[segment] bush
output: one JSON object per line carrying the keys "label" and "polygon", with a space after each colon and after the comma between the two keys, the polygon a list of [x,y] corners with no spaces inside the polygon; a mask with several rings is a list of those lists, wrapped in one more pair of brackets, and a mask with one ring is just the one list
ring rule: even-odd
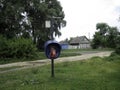
{"label": "bush", "polygon": [[106,60],[111,61],[115,61],[120,60],[120,55],[119,55],[114,52],[112,53],[111,54],[109,57],[103,58]]}
{"label": "bush", "polygon": [[120,55],[120,45],[118,45],[115,50],[115,53]]}
{"label": "bush", "polygon": [[37,50],[35,46],[33,44],[31,39],[28,39],[20,38],[8,40],[5,38],[1,36],[0,37],[0,58],[31,58],[35,57],[36,53],[36,49]]}
{"label": "bush", "polygon": [[6,57],[7,49],[8,51],[8,46],[7,39],[2,36],[0,36],[0,57]]}

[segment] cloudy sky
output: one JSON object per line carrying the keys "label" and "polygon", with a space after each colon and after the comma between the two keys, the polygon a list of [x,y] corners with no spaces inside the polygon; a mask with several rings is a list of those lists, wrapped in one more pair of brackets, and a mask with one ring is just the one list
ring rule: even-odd
{"label": "cloudy sky", "polygon": [[118,22],[118,19],[120,15],[120,0],[58,0],[60,1],[63,8],[63,10],[65,13],[65,20],[67,21],[67,25],[66,27],[61,29],[62,35],[61,37],[55,39],[59,41],[62,40],[63,40],[67,38],[69,39],[71,37],[81,36],[86,35],[89,39],[89,35],[91,39],[96,30],[96,24],[102,22],[108,23],[111,26],[116,26],[120,27],[120,22]]}

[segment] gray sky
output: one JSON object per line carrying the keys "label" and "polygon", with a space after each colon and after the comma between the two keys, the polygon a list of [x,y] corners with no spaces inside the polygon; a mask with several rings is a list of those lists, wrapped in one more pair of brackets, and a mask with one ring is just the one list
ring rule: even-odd
{"label": "gray sky", "polygon": [[96,24],[102,22],[108,23],[111,26],[118,26],[118,27],[120,26],[120,22],[118,22],[118,19],[120,15],[120,0],[58,0],[60,1],[63,8],[63,10],[65,13],[65,20],[67,21],[67,25],[66,27],[61,29],[62,35],[61,37],[55,39],[59,41],[62,40],[63,40],[67,38],[73,37],[86,35],[88,38],[90,34],[91,39],[96,30]]}

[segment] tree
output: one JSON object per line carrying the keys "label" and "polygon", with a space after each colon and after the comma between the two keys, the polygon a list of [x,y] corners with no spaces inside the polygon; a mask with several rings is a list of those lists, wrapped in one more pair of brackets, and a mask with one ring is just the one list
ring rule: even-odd
{"label": "tree", "polygon": [[110,26],[106,23],[99,23],[96,25],[96,29],[100,32],[101,35],[105,35],[108,30],[109,30]]}
{"label": "tree", "polygon": [[119,32],[117,28],[118,27],[110,27],[110,28],[106,37],[107,39],[108,44],[107,42],[108,45],[107,46],[111,48],[115,48],[117,46],[117,42],[119,39],[118,38]]}
{"label": "tree", "polygon": [[[64,12],[62,10],[62,6],[61,8],[60,2],[59,2],[56,0],[47,0],[44,2],[39,4],[39,2],[37,3],[34,2],[32,5],[33,6],[30,6],[26,9],[27,15],[28,13],[27,17],[30,18],[29,21],[31,25],[33,39],[35,44],[37,44],[38,48],[42,48],[44,43],[46,40],[50,39],[51,32],[50,29],[46,29],[45,26],[45,21],[52,18],[53,16],[56,17],[62,17],[58,19],[54,19],[54,22],[52,28],[53,26],[53,35],[55,32],[55,36],[60,36],[61,34],[59,30],[61,26],[61,22],[62,23],[65,25],[66,24],[62,22],[66,22],[62,19],[64,19]],[[27,2],[29,5],[30,5],[29,3]]]}
{"label": "tree", "polygon": [[117,28],[118,27],[112,27],[105,23],[99,23],[96,25],[96,29],[99,31],[95,32],[95,33],[92,43],[92,47],[95,48],[100,48],[98,47],[107,48],[105,47],[112,48],[116,48],[118,40],[119,34],[120,33]]}
{"label": "tree", "polygon": [[96,25],[96,29],[99,31],[95,33],[94,38],[92,43],[92,47],[95,48],[102,47],[102,48],[106,47],[106,44],[107,40],[106,35],[110,27],[108,27],[110,26],[105,23],[99,23]]}
{"label": "tree", "polygon": [[43,46],[44,42],[49,39],[50,39],[50,29],[46,29],[45,26],[45,21],[49,19],[54,16],[55,17],[62,17],[54,20],[53,27],[53,32],[55,35],[56,36],[60,36],[61,34],[59,30],[60,30],[61,26],[65,26],[66,25],[66,21],[64,19],[65,15],[61,5],[59,1],[55,0],[16,0],[1,0],[0,3],[0,34],[1,34],[8,38],[18,37],[22,37],[26,38],[32,37],[33,39],[34,44],[39,44]]}
{"label": "tree", "polygon": [[16,1],[16,3],[15,3],[15,0],[10,1],[12,0],[0,0],[0,34],[1,34],[6,37],[8,38],[12,38],[16,36],[21,32],[22,28],[23,27],[19,27],[22,26],[20,23],[24,17],[23,17],[21,13],[22,13],[22,11],[19,7],[19,5],[20,4],[15,4],[20,2],[19,1],[21,0]]}
{"label": "tree", "polygon": [[100,47],[101,45],[101,36],[99,32],[95,32],[94,38],[91,44],[92,48],[94,48],[95,49]]}

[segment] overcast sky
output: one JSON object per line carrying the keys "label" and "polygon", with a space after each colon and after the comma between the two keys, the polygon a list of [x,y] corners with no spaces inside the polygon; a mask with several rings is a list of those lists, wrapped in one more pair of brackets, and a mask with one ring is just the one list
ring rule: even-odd
{"label": "overcast sky", "polygon": [[96,24],[102,22],[108,23],[108,25],[112,26],[116,26],[120,27],[120,22],[118,22],[118,19],[120,15],[120,0],[58,0],[60,1],[63,8],[63,10],[65,13],[65,20],[67,21],[67,25],[66,27],[61,29],[62,35],[61,37],[55,39],[59,41],[62,40],[63,40],[67,38],[69,39],[71,37],[81,36],[86,35],[89,39],[89,34],[91,39],[96,30]]}

